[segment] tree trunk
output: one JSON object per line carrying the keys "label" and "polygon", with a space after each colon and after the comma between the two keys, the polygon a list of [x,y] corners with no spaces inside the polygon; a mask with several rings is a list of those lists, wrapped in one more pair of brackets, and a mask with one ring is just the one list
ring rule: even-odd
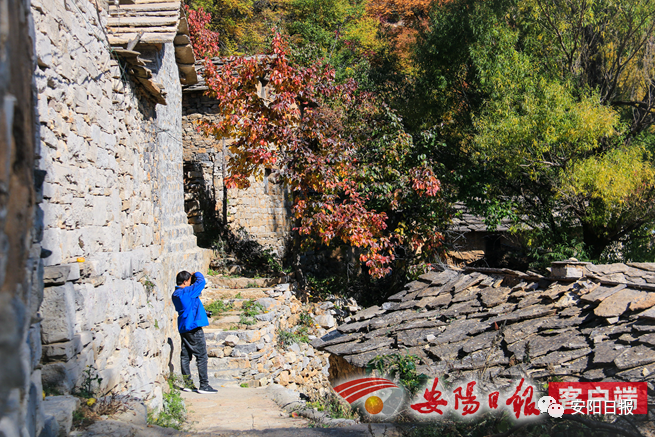
{"label": "tree trunk", "polygon": [[[291,248],[291,254],[292,266],[297,284],[298,288],[297,295],[302,302],[307,302],[307,297],[306,280],[301,265],[301,237],[298,230],[293,231],[293,240]],[[295,228],[300,228],[300,219],[296,219],[294,223]]]}

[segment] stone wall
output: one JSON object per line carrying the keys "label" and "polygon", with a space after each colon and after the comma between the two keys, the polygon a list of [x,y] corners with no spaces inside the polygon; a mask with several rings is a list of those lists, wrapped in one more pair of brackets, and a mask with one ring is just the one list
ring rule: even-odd
{"label": "stone wall", "polygon": [[41,376],[38,367],[41,351],[38,313],[43,291],[41,279],[43,264],[40,260],[41,249],[39,242],[42,230],[42,212],[38,206],[41,193],[33,188],[41,180],[40,175],[33,172],[35,148],[35,122],[32,72],[33,68],[33,30],[29,18],[29,0],[1,0],[0,5],[0,357],[0,436],[34,436],[43,424],[41,409]]}
{"label": "stone wall", "polygon": [[167,105],[155,105],[134,85],[111,55],[104,30],[107,16],[106,9],[86,0],[50,1],[32,0],[32,12],[36,30],[36,51],[38,66],[35,71],[42,152],[36,168],[46,171],[43,189],[45,224],[43,241],[46,285],[42,316],[43,363],[42,372],[44,386],[67,394],[83,381],[85,368],[92,366],[102,379],[101,392],[116,391],[152,400],[155,407],[161,400],[161,384],[165,373],[178,370],[179,354],[174,310],[170,300],[175,274],[180,270],[206,270],[208,263],[208,252],[197,248],[196,239],[185,217],[182,166],[181,86],[172,43],[139,48],[142,58],[149,60],[148,67],[167,92]]}
{"label": "stone wall", "polygon": [[183,98],[183,117],[185,176],[189,220],[197,233],[209,232],[213,224],[211,221],[224,221],[227,214],[227,222],[233,231],[242,229],[259,243],[274,250],[280,256],[284,255],[292,223],[290,194],[280,183],[276,171],[272,169],[267,169],[262,180],[250,179],[251,187],[244,190],[236,189],[224,190],[223,181],[226,171],[224,167],[224,154],[228,153],[229,140],[224,143],[208,137],[198,131],[198,121],[210,121],[216,119],[218,106],[216,101],[203,95],[203,91],[185,91]]}

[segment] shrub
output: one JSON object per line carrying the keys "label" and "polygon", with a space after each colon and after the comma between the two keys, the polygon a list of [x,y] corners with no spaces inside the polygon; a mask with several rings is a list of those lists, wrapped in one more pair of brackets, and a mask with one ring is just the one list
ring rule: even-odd
{"label": "shrub", "polygon": [[313,318],[308,311],[302,311],[299,316],[299,324],[303,326],[309,327],[313,326],[314,322]]}
{"label": "shrub", "polygon": [[93,365],[88,365],[83,373],[83,379],[79,389],[74,394],[79,397],[86,399],[95,398],[97,389],[99,389],[102,379]]}
{"label": "shrub", "polygon": [[304,326],[299,326],[294,330],[293,328],[288,330],[282,329],[278,329],[277,334],[277,342],[279,347],[285,348],[295,343],[309,343],[308,332],[308,327]]}
{"label": "shrub", "polygon": [[311,408],[327,413],[331,418],[340,419],[340,418],[347,419],[356,419],[358,415],[349,404],[342,400],[332,393],[330,393],[324,398],[319,398],[312,402],[308,402],[307,405]]}
{"label": "shrub", "polygon": [[149,412],[148,419],[148,423],[163,427],[172,428],[178,430],[182,429],[187,420],[187,413],[185,405],[178,387],[182,385],[182,378],[171,374],[167,379],[169,390],[163,394],[163,405],[162,409],[156,417]]}
{"label": "shrub", "polygon": [[246,325],[253,325],[257,323],[257,321],[254,316],[262,313],[265,311],[264,307],[260,304],[256,302],[251,299],[243,302],[242,307],[240,318],[240,323]]}
{"label": "shrub", "polygon": [[413,396],[417,394],[419,390],[423,387],[428,380],[428,376],[423,374],[417,374],[416,367],[417,357],[412,355],[404,355],[396,353],[382,356],[377,356],[368,362],[366,368],[366,372],[370,373],[375,370],[384,375],[389,375],[390,378],[395,379],[406,389],[409,394]]}
{"label": "shrub", "polygon": [[233,304],[229,302],[226,304],[223,300],[218,300],[212,302],[206,306],[205,305],[205,310],[212,313],[214,315],[219,315],[225,312],[227,312],[233,309]]}

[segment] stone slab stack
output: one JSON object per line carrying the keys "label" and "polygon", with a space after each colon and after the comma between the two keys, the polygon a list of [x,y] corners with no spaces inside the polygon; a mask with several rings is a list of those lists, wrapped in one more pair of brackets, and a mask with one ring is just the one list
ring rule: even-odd
{"label": "stone slab stack", "polygon": [[[271,296],[255,300],[265,309],[265,313],[255,316],[258,322],[249,329],[227,330],[217,330],[210,327],[205,329],[209,359],[208,366],[210,376],[220,379],[235,379],[241,384],[246,384],[251,387],[265,386],[274,383],[299,391],[313,398],[324,396],[329,389],[328,372],[329,365],[327,353],[315,350],[310,344],[302,341],[284,345],[279,342],[280,330],[291,331],[298,326],[301,311],[313,314],[308,308],[303,309],[301,304],[290,291],[281,291],[289,285],[283,284],[270,291]],[[309,332],[326,332],[318,326],[311,326]],[[222,322],[227,322],[230,316],[222,318]],[[233,316],[236,322],[239,317]],[[238,305],[242,302],[234,302]]]}

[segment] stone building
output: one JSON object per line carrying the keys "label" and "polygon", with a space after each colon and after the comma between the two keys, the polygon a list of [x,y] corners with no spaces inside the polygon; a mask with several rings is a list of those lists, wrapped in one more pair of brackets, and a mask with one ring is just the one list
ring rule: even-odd
{"label": "stone building", "polygon": [[2,334],[0,344],[4,358],[0,368],[0,435],[55,435],[58,425],[49,414],[52,406],[67,400],[54,395],[41,402],[41,392],[67,394],[79,387],[87,370],[103,378],[98,391],[125,393],[145,401],[156,409],[161,402],[165,374],[177,369],[179,350],[174,311],[170,298],[178,270],[207,270],[209,252],[199,248],[184,211],[181,84],[197,80],[181,1],[138,2],[128,5],[100,0],[30,1],[4,0],[0,2],[3,15],[7,3],[12,19],[1,18],[0,89],[4,101],[1,145],[4,151],[3,196],[3,267],[8,273],[3,278]]}
{"label": "stone building", "polygon": [[[218,118],[218,102],[204,94],[208,89],[202,77],[203,66],[198,62],[197,67],[199,78],[198,84],[183,87],[183,114],[186,209],[191,223],[198,236],[210,238],[211,228],[216,226],[217,221],[228,224],[233,231],[244,230],[248,236],[264,246],[273,250],[279,256],[284,255],[292,224],[291,203],[290,194],[280,182],[275,169],[266,169],[262,180],[250,179],[251,187],[247,189],[226,189],[223,182],[226,175],[225,158],[229,152],[228,148],[230,141],[220,141],[206,136],[198,129],[200,121],[210,122]],[[214,64],[220,65],[221,61],[215,57]]]}
{"label": "stone building", "polygon": [[452,224],[447,231],[448,239],[453,247],[447,254],[446,259],[449,264],[458,265],[467,265],[483,260],[489,264],[494,265],[500,264],[502,256],[509,251],[520,249],[520,237],[510,233],[511,221],[504,218],[492,232],[488,228],[483,217],[470,213],[464,205],[458,202],[454,206],[454,215]]}

